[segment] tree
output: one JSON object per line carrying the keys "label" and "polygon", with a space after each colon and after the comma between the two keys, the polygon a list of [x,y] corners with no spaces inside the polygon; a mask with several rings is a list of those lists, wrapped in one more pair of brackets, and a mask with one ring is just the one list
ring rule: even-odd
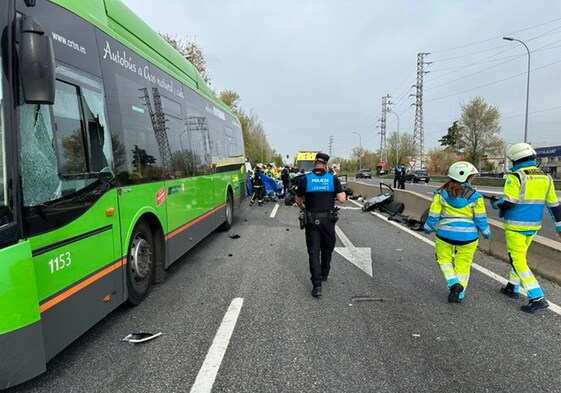
{"label": "tree", "polygon": [[389,136],[386,141],[387,149],[387,160],[392,166],[396,166],[397,164],[410,161],[411,158],[415,156],[415,147],[413,137],[411,134],[404,133],[400,133],[393,131]]}
{"label": "tree", "polygon": [[187,38],[183,39],[174,34],[160,33],[160,35],[186,59],[196,68],[207,85],[211,85],[211,78],[206,68],[206,61],[202,50],[198,44],[193,41],[188,40]]}
{"label": "tree", "polygon": [[377,164],[380,160],[379,155],[373,152],[372,151],[366,150],[362,158],[362,166],[365,168],[375,169]]}
{"label": "tree", "polygon": [[481,157],[486,154],[493,155],[499,155],[504,142],[499,138],[500,132],[500,115],[497,107],[488,105],[481,97],[476,97],[466,104],[461,105],[461,110],[460,125],[463,130],[460,140],[462,146],[465,159],[477,165]]}
{"label": "tree", "polygon": [[448,128],[448,133],[438,140],[442,146],[444,146],[448,149],[458,152],[461,148],[461,137],[463,130],[458,121],[454,121],[451,127]]}
{"label": "tree", "polygon": [[241,102],[240,96],[238,93],[232,90],[226,89],[221,92],[219,96],[220,100],[223,102],[235,112],[240,114],[240,100]]}
{"label": "tree", "polygon": [[448,168],[455,162],[460,161],[460,155],[451,149],[447,148],[434,148],[429,150],[427,154],[428,162],[429,160],[428,167],[429,173],[434,175],[439,174],[443,175],[447,174]]}

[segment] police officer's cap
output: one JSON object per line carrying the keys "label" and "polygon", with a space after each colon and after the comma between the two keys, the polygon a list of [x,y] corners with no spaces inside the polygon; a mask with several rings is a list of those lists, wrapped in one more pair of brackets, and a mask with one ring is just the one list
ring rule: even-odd
{"label": "police officer's cap", "polygon": [[320,162],[326,164],[329,160],[330,156],[328,154],[319,152],[321,153],[317,153],[315,159],[316,162]]}

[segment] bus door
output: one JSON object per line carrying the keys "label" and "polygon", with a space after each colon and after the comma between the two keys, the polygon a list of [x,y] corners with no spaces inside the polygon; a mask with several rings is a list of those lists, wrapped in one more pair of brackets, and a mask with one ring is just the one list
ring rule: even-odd
{"label": "bus door", "polygon": [[18,107],[20,138],[20,162],[22,177],[24,234],[31,243],[45,346],[46,358],[49,359],[78,337],[122,302],[122,265],[119,235],[117,192],[111,186],[114,176],[111,137],[105,115],[102,85],[96,78],[59,65],[57,71],[55,105],[25,104]]}

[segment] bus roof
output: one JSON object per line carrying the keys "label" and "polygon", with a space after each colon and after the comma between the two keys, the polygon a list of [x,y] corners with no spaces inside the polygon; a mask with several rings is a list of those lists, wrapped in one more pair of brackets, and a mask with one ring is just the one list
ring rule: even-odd
{"label": "bus roof", "polygon": [[91,23],[122,43],[145,57],[171,75],[235,117],[235,115],[229,107],[216,97],[212,91],[206,84],[196,68],[154,30],[124,4],[119,0],[90,0],[86,1],[66,0],[49,0],[70,11]]}

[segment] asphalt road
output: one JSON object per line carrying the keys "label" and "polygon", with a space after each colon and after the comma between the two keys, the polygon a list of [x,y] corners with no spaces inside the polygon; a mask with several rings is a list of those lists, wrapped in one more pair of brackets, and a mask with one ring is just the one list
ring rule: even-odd
{"label": "asphalt road", "polygon": [[[514,301],[499,294],[500,283],[473,268],[467,297],[462,304],[447,304],[447,289],[436,263],[432,246],[388,221],[363,212],[347,201],[338,225],[348,240],[344,244],[339,237],[337,247],[346,247],[350,255],[371,257],[372,277],[338,254],[334,253],[331,273],[320,300],[311,297],[304,233],[298,229],[297,208],[280,206],[272,218],[274,204],[268,203],[263,207],[245,207],[237,216],[230,233],[215,233],[171,267],[165,283],[154,286],[146,300],[136,308],[121,307],[99,323],[50,362],[46,373],[16,388],[11,392],[190,392],[211,347],[225,349],[224,358],[214,357],[216,378],[210,382],[213,392],[455,392],[559,391],[561,384],[561,315],[549,310],[533,315],[524,314],[518,308],[525,300]],[[233,317],[223,318],[235,298],[244,299],[230,339],[213,346],[213,340],[224,320],[232,322]],[[508,265],[478,252],[474,262],[504,277],[508,274]],[[143,344],[132,344],[119,341],[127,334],[136,331],[163,332],[161,337]],[[549,300],[561,305],[561,287],[540,279]]]}
{"label": "asphalt road", "polygon": [[[443,183],[435,182],[430,181],[428,184],[422,183],[405,183],[405,189],[429,196],[433,195],[436,189],[440,187]],[[552,239],[558,239],[555,234],[556,232],[554,224],[547,209],[544,209],[544,213],[541,230],[538,232],[541,236]],[[503,193],[503,187],[477,186],[475,187],[482,193],[488,195],[493,195],[501,197]],[[485,201],[487,213],[489,217],[498,221],[502,221],[497,210],[492,209],[490,201],[486,199]],[[393,187],[393,179],[380,179],[374,178],[372,179],[359,179],[359,181],[378,185],[381,181]],[[561,193],[559,190],[557,193],[559,199],[561,200]]]}

